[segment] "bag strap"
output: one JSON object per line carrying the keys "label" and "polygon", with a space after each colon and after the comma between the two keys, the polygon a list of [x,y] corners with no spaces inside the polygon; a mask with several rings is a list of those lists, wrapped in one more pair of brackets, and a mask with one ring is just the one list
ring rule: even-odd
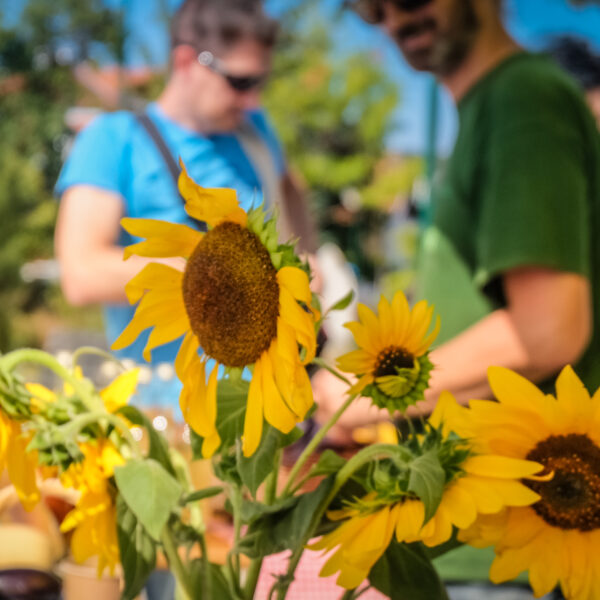
{"label": "bag strap", "polygon": [[[155,124],[148,114],[144,113],[134,113],[135,118],[148,134],[162,157],[172,179],[179,198],[185,203],[179,191],[178,185],[178,181],[180,173],[180,169],[165,141]],[[198,227],[200,231],[207,231],[206,223],[202,222],[198,222]]]}

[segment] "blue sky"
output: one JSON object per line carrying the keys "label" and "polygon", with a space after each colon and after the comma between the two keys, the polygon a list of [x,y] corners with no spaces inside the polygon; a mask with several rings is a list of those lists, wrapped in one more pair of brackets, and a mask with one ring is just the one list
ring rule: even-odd
{"label": "blue sky", "polygon": [[[366,51],[371,53],[374,60],[380,62],[399,87],[401,101],[396,113],[397,128],[388,136],[388,146],[393,150],[416,153],[423,152],[426,133],[428,91],[432,82],[429,76],[413,72],[404,62],[394,46],[381,31],[364,23],[350,12],[345,12],[331,31],[338,52]],[[542,49],[553,36],[568,33],[583,36],[600,52],[600,6],[573,7],[565,0],[505,0],[506,23],[509,29],[520,43],[529,48]],[[148,59],[157,64],[165,63],[168,46],[167,33],[158,12],[159,0],[104,0],[108,6],[125,8],[131,37],[126,58],[131,65],[145,63]],[[442,91],[439,112],[439,151],[446,154],[452,146],[456,128],[455,112],[451,102]],[[23,0],[0,0],[0,7],[7,21],[16,21]],[[319,9],[323,19],[331,18],[341,0],[319,0]],[[275,15],[291,4],[303,0],[266,0],[267,9]],[[162,0],[172,11],[181,0]],[[144,46],[149,54],[139,52]]]}

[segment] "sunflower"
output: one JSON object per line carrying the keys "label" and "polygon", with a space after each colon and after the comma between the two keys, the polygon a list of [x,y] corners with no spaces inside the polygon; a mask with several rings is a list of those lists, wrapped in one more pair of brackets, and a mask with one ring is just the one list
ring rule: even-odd
{"label": "sunflower", "polygon": [[546,395],[526,379],[508,369],[493,367],[488,370],[489,382],[498,402],[471,401],[470,406],[471,431],[491,448],[506,456],[537,461],[555,475],[548,481],[530,481],[526,483],[541,499],[530,507],[510,508],[491,519],[479,519],[474,527],[462,534],[464,540],[477,547],[495,545],[496,556],[490,571],[490,579],[497,584],[511,579],[528,569],[530,582],[537,597],[547,594],[559,583],[567,600],[597,600],[600,595],[600,390],[591,397],[571,367],[567,365],[556,380],[556,396]]}
{"label": "sunflower", "polygon": [[433,307],[428,307],[426,301],[420,301],[411,310],[403,293],[399,291],[394,295],[391,304],[382,296],[378,305],[378,315],[362,303],[358,305],[359,322],[350,322],[345,325],[352,333],[359,348],[338,358],[338,366],[342,371],[355,374],[360,378],[350,391],[373,399],[374,403],[381,408],[387,408],[391,413],[401,410],[423,398],[423,393],[427,386],[432,365],[428,358],[428,350],[439,331],[439,316],[433,331],[427,335],[433,315]]}
{"label": "sunflower", "polygon": [[[255,452],[261,437],[264,417],[272,426],[287,434],[302,419],[313,403],[311,387],[304,365],[314,358],[316,348],[315,313],[312,309],[308,276],[289,246],[279,245],[273,219],[265,221],[261,208],[246,213],[238,204],[234,189],[203,189],[191,179],[182,164],[179,186],[189,216],[208,225],[208,233],[202,233],[188,226],[147,219],[122,219],[123,226],[131,235],[147,239],[125,249],[125,258],[133,254],[149,257],[181,257],[187,260],[183,272],[164,264],[150,263],[126,285],[126,292],[130,303],[139,302],[133,319],[112,346],[118,350],[132,343],[145,328],[153,327],[144,351],[147,361],[154,347],[184,336],[175,364],[176,371],[183,384],[180,405],[184,418],[196,433],[204,438],[202,452],[205,457],[211,456],[221,444],[216,426],[218,364],[235,370],[254,366],[249,389],[243,435],[243,452],[246,457]],[[213,358],[217,364],[207,377],[207,362]]]}
{"label": "sunflower", "polygon": [[76,562],[82,563],[93,556],[98,556],[98,575],[99,577],[107,566],[112,576],[116,565],[120,562],[117,534],[116,508],[114,499],[116,491],[109,480],[113,476],[115,467],[124,464],[124,460],[112,443],[107,440],[98,440],[80,445],[84,458],[82,462],[72,464],[59,478],[65,487],[72,487],[82,493],[76,505],[66,516],[61,525],[61,532],[74,531],[71,540],[71,551]]}
{"label": "sunflower", "polygon": [[[99,394],[107,411],[113,413],[127,404],[129,400],[136,390],[139,376],[139,369],[133,369],[123,373],[118,376],[105,388],[99,391]],[[46,405],[55,402],[57,397],[56,393],[39,383],[25,383],[26,390],[31,394],[30,405],[34,411],[42,410]],[[72,386],[67,383],[63,386],[65,395],[70,396],[74,393]],[[83,379],[83,373],[78,366],[75,370],[75,376],[79,379]]]}
{"label": "sunflower", "polygon": [[6,466],[10,481],[14,486],[20,501],[26,510],[32,510],[39,501],[41,496],[38,488],[36,475],[37,463],[37,451],[26,451],[33,435],[22,431],[21,422],[10,419],[0,410],[0,474]]}
{"label": "sunflower", "polygon": [[[431,519],[425,522],[425,505],[417,496],[398,487],[395,494],[380,495],[376,489],[341,510],[327,513],[330,520],[345,520],[340,526],[308,547],[313,550],[334,551],[319,573],[325,578],[339,571],[337,584],[350,590],[358,586],[368,575],[372,567],[385,551],[394,535],[398,542],[410,543],[420,541],[431,547],[444,543],[452,536],[453,526],[462,529],[470,527],[479,515],[497,513],[507,507],[525,507],[539,500],[540,496],[519,480],[532,478],[543,469],[542,465],[534,461],[502,456],[491,453],[479,453],[483,450],[476,440],[451,440],[460,460],[445,464],[446,482],[439,505]],[[440,429],[447,440],[451,433],[460,435],[460,413],[467,410],[458,405],[452,395],[446,392],[441,395],[430,421],[431,425]],[[452,415],[452,430],[445,422],[446,415]]]}

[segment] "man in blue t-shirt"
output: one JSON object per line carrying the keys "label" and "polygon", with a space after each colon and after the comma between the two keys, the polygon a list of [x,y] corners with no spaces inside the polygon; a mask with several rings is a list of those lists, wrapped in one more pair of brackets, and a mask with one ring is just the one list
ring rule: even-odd
{"label": "man in blue t-shirt", "polygon": [[[148,106],[146,113],[174,159],[181,157],[192,177],[203,187],[227,187],[235,189],[244,209],[265,200],[268,205],[280,204],[280,212],[287,217],[287,235],[301,237],[302,250],[311,250],[310,229],[302,201],[286,171],[281,149],[259,106],[259,91],[269,72],[271,53],[277,30],[276,23],[264,13],[259,1],[241,3],[235,0],[186,0],[175,15],[171,30],[171,69],[167,83],[158,100]],[[126,304],[124,285],[150,260],[136,256],[123,262],[123,247],[135,241],[119,226],[122,216],[150,218],[190,224],[172,174],[156,143],[134,113],[116,112],[99,117],[79,135],[57,183],[56,190],[61,200],[56,232],[56,251],[61,267],[61,284],[67,300],[78,305],[101,302],[105,307],[105,320],[109,345],[121,332],[133,316],[133,308]],[[152,363],[174,361],[180,341],[153,350]],[[147,334],[119,354],[141,363]],[[175,267],[180,259],[162,259]]]}

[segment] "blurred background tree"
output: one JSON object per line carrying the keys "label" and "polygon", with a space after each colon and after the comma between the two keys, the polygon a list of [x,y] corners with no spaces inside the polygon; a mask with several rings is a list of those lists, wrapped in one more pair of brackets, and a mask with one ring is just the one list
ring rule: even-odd
{"label": "blurred background tree", "polygon": [[62,162],[62,153],[68,137],[64,119],[66,110],[76,102],[77,86],[72,73],[72,65],[89,58],[91,45],[101,43],[114,61],[122,57],[124,31],[120,15],[105,8],[100,0],[29,0],[24,6],[17,26],[8,27],[3,19],[0,25],[0,238],[2,245],[0,259],[0,350],[5,351],[18,346],[39,344],[37,328],[39,321],[32,316],[36,310],[57,300],[56,286],[49,288],[38,280],[29,283],[22,280],[21,270],[26,261],[52,257],[52,235],[57,205],[51,194]]}
{"label": "blurred background tree", "polygon": [[321,241],[334,241],[345,253],[364,279],[373,280],[380,260],[376,245],[369,241],[376,237],[386,218],[386,212],[399,194],[408,192],[415,177],[423,169],[420,161],[399,165],[394,169],[376,169],[385,154],[385,138],[394,127],[393,112],[399,101],[398,87],[384,71],[375,54],[341,52],[333,46],[329,29],[335,28],[335,20],[324,26],[317,2],[306,2],[288,10],[281,19],[282,32],[275,57],[273,75],[264,97],[265,105],[285,148],[290,165],[301,177],[305,184],[322,234]]}

